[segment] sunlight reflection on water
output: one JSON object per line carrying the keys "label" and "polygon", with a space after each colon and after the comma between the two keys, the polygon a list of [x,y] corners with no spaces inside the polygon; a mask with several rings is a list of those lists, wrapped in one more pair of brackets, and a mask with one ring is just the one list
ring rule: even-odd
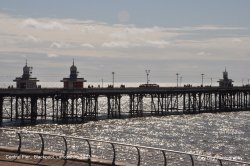
{"label": "sunlight reflection on water", "polygon": [[[173,150],[182,151],[219,157],[225,157],[229,159],[233,159],[246,161],[250,161],[250,112],[233,112],[229,113],[219,113],[215,114],[207,113],[192,115],[175,115],[160,117],[150,117],[126,119],[103,120],[90,122],[82,124],[59,125],[57,124],[40,124],[35,126],[17,127],[12,127],[12,128],[30,131],[46,132],[54,134],[64,134],[74,136],[80,136],[103,140],[119,142],[131,144],[137,144],[147,146],[163,148]],[[42,83],[42,87],[46,86],[49,87],[61,87],[62,83],[47,84],[49,83]],[[76,150],[80,149],[78,147],[74,146],[72,146]],[[26,138],[27,144],[29,143],[29,138]],[[4,83],[5,87],[10,84]],[[64,140],[56,140],[61,142]],[[124,106],[127,103],[123,103]],[[98,83],[95,84],[97,87]]]}
{"label": "sunlight reflection on water", "polygon": [[62,125],[52,124],[42,124],[34,126],[18,127],[13,128],[32,131],[47,132],[55,134],[64,134],[74,136],[80,136],[103,140],[121,142],[131,144],[136,144],[155,147],[201,154],[219,157],[225,157],[248,161],[250,160],[249,152],[250,150],[250,112],[234,112],[230,113],[220,113],[216,114],[206,113],[194,115],[176,115],[161,117],[150,117],[126,119],[103,120],[79,124]]}

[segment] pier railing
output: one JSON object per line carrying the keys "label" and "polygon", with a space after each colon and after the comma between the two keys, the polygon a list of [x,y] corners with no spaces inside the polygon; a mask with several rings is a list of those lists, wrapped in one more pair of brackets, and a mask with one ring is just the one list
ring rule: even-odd
{"label": "pier railing", "polygon": [[3,146],[15,149],[15,153],[19,155],[27,151],[32,152],[42,159],[46,159],[50,156],[63,159],[78,159],[87,161],[91,165],[92,160],[103,160],[110,161],[110,165],[118,165],[119,162],[125,162],[129,164],[142,165],[174,165],[187,165],[194,166],[198,165],[221,166],[237,165],[244,166],[250,166],[249,162],[238,161],[227,158],[222,158],[196,154],[177,151],[151,147],[136,145],[122,143],[110,141],[93,139],[89,138],[70,136],[37,132],[34,132],[19,130],[8,129],[0,128],[0,146]]}

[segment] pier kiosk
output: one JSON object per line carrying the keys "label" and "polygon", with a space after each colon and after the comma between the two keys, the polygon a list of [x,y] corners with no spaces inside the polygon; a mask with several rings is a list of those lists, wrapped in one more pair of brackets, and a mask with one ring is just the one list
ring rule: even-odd
{"label": "pier kiosk", "polygon": [[219,87],[233,87],[233,80],[228,78],[228,73],[225,68],[225,71],[223,73],[223,79],[221,79],[217,82],[219,82]]}
{"label": "pier kiosk", "polygon": [[26,59],[26,64],[23,68],[23,75],[20,77],[16,77],[16,79],[12,81],[16,82],[16,88],[21,89],[32,89],[37,88],[37,82],[40,81],[36,79],[38,78],[33,78],[31,77],[32,71],[33,68],[28,66],[27,65],[27,61]]}
{"label": "pier kiosk", "polygon": [[78,78],[78,75],[79,71],[78,73],[77,68],[74,64],[74,60],[73,59],[73,64],[70,68],[70,74],[69,78],[62,78],[64,79],[60,81],[64,83],[64,88],[69,89],[79,89],[84,87],[84,82],[85,82],[87,81],[83,79],[85,78]]}

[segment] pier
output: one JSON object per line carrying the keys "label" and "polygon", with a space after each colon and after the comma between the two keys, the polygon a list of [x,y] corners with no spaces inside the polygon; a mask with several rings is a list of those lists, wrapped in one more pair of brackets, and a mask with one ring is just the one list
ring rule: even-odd
{"label": "pier", "polygon": [[104,88],[89,86],[88,88],[84,87],[85,78],[78,78],[78,71],[73,59],[72,65],[70,68],[70,74],[68,78],[63,78],[64,88],[42,88],[37,83],[37,78],[31,77],[32,67],[27,66],[27,60],[23,70],[23,76],[15,78],[16,88],[12,87],[5,89],[0,89],[0,127],[5,122],[12,124],[16,123],[23,124],[35,124],[39,121],[44,121],[49,120],[56,123],[81,123],[92,120],[97,120],[105,118],[119,118],[151,116],[161,116],[175,114],[190,114],[212,112],[239,111],[245,111],[250,110],[250,85],[239,87],[233,87],[233,79],[229,79],[227,69],[223,73],[223,79],[219,79],[219,87],[203,86],[203,81],[201,87],[193,87],[190,85],[182,87],[178,87],[178,72],[177,75],[177,87],[161,87],[156,84],[149,84],[149,71],[146,70],[147,76],[147,83],[143,84],[138,87],[126,87],[122,85],[118,88],[114,86],[114,78],[113,85]]}
{"label": "pier", "polygon": [[127,88],[123,87],[119,88],[88,88],[76,89],[54,88],[20,89],[11,88],[7,89],[0,89],[0,122],[1,126],[5,122],[27,124],[35,124],[39,120],[50,120],[54,122],[70,123],[78,122],[80,123],[92,120],[96,120],[104,118],[115,118],[151,116],[161,116],[173,114],[190,114],[212,112],[212,113],[230,111],[246,111],[250,110],[250,89],[249,85],[244,87],[165,87],[147,87]]}

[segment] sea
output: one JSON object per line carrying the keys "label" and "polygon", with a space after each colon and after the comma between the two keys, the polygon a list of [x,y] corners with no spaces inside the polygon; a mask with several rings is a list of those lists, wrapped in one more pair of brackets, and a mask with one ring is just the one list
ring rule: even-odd
{"label": "sea", "polygon": [[[43,132],[48,133],[71,136],[82,137],[101,140],[118,142],[122,143],[152,147],[185,152],[222,158],[232,160],[236,160],[250,162],[250,111],[243,111],[239,112],[207,113],[187,115],[171,115],[165,116],[118,119],[105,119],[97,121],[91,121],[80,124],[40,124],[29,126],[19,126],[5,127],[8,128],[29,131]],[[42,87],[63,87],[58,83],[41,83]],[[0,83],[1,88],[9,86],[9,83]],[[131,84],[124,84],[127,86],[138,86],[132,82]],[[5,141],[1,139],[1,143],[7,142],[7,136]],[[94,82],[92,85],[97,86],[100,84]],[[165,86],[174,86],[174,84],[169,84]],[[106,83],[105,86],[109,84],[110,83]]]}

